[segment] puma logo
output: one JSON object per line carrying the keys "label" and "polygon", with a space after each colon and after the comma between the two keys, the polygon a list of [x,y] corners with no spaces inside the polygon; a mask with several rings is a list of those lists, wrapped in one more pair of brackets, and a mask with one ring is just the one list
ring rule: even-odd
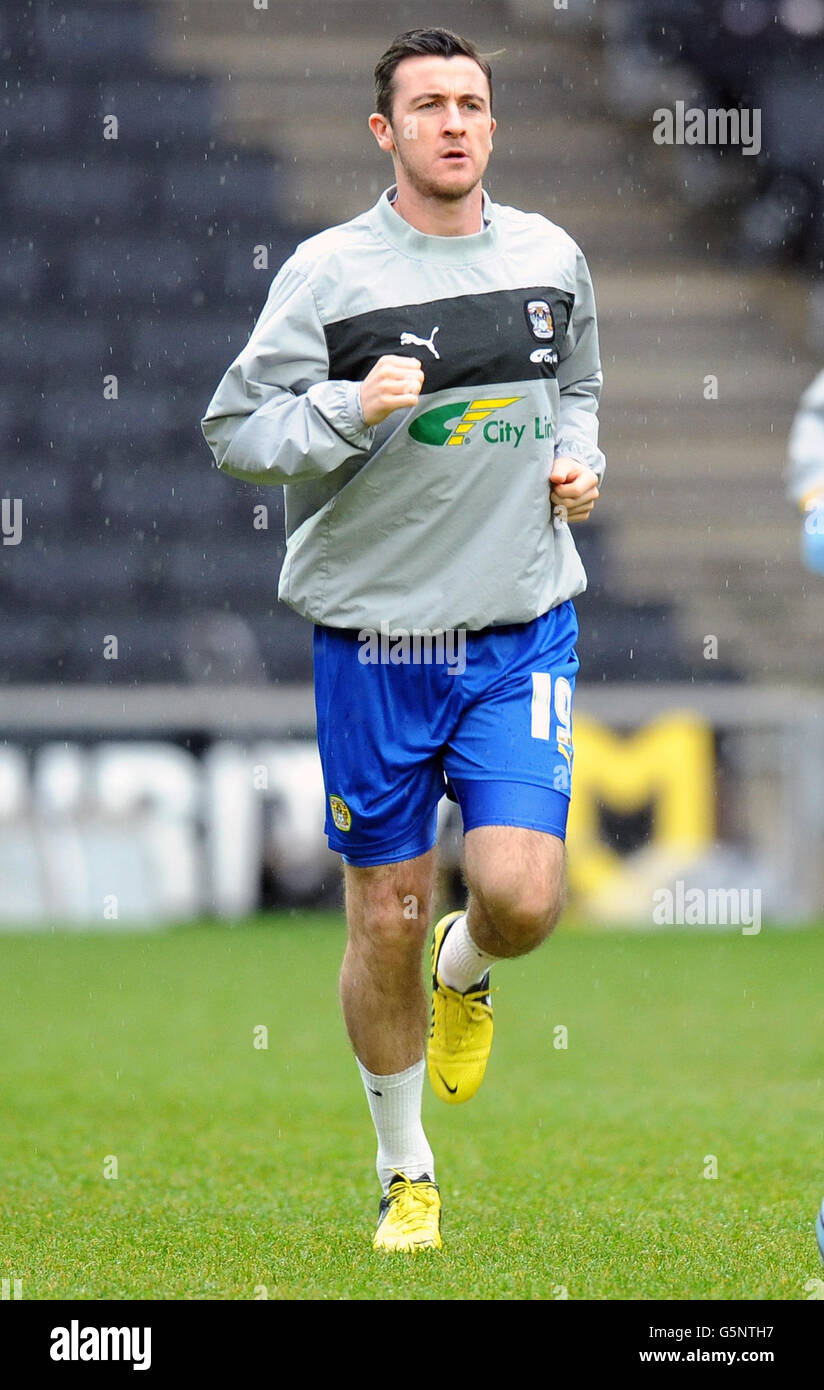
{"label": "puma logo", "polygon": [[429,339],[423,339],[410,332],[402,332],[400,336],[400,343],[405,346],[414,344],[428,347],[434,357],[440,360],[440,355],[434,346],[434,339],[435,335],[439,330],[439,326],[435,326],[432,331]]}

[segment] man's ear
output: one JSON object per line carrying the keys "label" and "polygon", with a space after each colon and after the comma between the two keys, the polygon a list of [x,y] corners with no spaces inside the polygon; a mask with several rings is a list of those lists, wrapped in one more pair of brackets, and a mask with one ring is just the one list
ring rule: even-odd
{"label": "man's ear", "polygon": [[368,124],[380,147],[385,152],[391,152],[395,147],[390,124],[382,114],[375,112],[369,116]]}

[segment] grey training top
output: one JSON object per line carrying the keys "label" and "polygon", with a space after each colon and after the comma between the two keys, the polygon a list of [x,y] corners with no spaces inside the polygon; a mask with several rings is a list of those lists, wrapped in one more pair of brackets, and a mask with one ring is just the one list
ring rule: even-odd
{"label": "grey training top", "polygon": [[[278,590],[280,599],[311,621],[335,627],[440,631],[529,621],[586,588],[586,576],[568,525],[551,511],[548,479],[555,453],[573,455],[603,476],[605,460],[597,445],[597,409],[602,382],[592,286],[583,254],[568,234],[543,216],[494,203],[483,191],[484,229],[466,236],[433,236],[415,229],[392,207],[393,185],[369,211],[302,242],[277,274],[249,341],[221,380],[201,425],[219,468],[238,479],[284,485],[287,547]],[[361,413],[359,384],[383,354],[417,356],[426,377],[418,403],[368,428]]]}

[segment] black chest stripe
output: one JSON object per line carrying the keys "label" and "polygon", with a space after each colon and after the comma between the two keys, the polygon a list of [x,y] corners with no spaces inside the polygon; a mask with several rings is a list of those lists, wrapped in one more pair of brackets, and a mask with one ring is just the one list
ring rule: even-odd
{"label": "black chest stripe", "polygon": [[575,297],[553,286],[530,286],[478,294],[462,295],[371,311],[325,325],[330,379],[362,381],[381,356],[388,354],[415,357],[422,361],[426,392],[514,381],[555,377]]}

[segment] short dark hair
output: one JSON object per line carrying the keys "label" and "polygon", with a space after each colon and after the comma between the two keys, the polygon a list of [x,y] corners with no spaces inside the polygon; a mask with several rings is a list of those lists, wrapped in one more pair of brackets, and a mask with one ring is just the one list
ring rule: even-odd
{"label": "short dark hair", "polygon": [[375,110],[391,123],[394,94],[394,73],[400,62],[409,57],[427,55],[450,57],[460,55],[467,56],[476,62],[487,78],[490,95],[490,114],[492,109],[492,78],[490,65],[479,53],[472,42],[445,28],[436,27],[412,29],[397,36],[375,66]]}

